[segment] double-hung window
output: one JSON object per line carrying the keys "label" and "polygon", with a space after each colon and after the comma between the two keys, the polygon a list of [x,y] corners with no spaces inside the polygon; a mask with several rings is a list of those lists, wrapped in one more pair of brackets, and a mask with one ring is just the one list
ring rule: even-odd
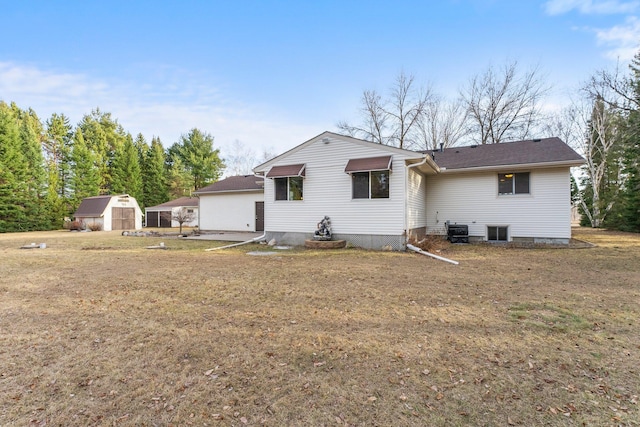
{"label": "double-hung window", "polygon": [[389,198],[390,193],[389,188],[391,168],[391,156],[380,157],[348,160],[349,161],[344,171],[352,176],[352,199],[374,199]]}
{"label": "double-hung window", "polygon": [[274,185],[275,199],[276,201],[289,200],[303,200],[303,193],[305,170],[305,164],[294,164],[296,165],[275,166],[267,173],[266,177],[273,179]]}
{"label": "double-hung window", "polygon": [[519,173],[498,173],[498,195],[524,194],[530,194],[530,172],[521,172]]}

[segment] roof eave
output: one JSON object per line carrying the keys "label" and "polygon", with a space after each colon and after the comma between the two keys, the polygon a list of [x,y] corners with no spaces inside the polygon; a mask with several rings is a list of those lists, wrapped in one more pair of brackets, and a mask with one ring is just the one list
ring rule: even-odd
{"label": "roof eave", "polygon": [[559,167],[575,167],[580,166],[586,162],[583,158],[579,160],[570,160],[551,162],[527,163],[484,166],[461,168],[450,168],[440,167],[440,173],[453,173],[476,172],[497,170],[518,169],[537,169]]}
{"label": "roof eave", "polygon": [[[407,159],[406,162],[407,167],[414,167],[416,164],[417,169],[424,173],[429,174],[440,173],[440,167],[436,164],[431,155],[427,153],[424,157],[415,159]],[[425,169],[425,166],[428,166],[428,169]]]}
{"label": "roof eave", "polygon": [[235,193],[256,192],[262,192],[265,190],[262,188],[258,188],[256,189],[252,189],[230,190],[219,190],[211,191],[195,192],[192,194],[203,195],[211,194],[230,193]]}

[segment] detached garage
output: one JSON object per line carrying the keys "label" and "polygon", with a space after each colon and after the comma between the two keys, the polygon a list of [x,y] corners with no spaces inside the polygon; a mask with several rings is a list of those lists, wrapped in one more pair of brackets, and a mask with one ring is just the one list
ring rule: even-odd
{"label": "detached garage", "polygon": [[238,231],[255,232],[264,230],[264,179],[253,175],[242,175],[229,177],[198,190],[194,193],[200,198],[199,211],[199,225],[201,230],[214,231]]}
{"label": "detached garage", "polygon": [[88,197],[83,200],[74,215],[74,218],[78,221],[82,221],[85,225],[96,224],[101,226],[102,230],[106,231],[119,230],[137,230],[142,228],[142,212],[135,198],[131,197],[126,194],[121,195],[111,195]]}
{"label": "detached garage", "polygon": [[198,227],[198,209],[199,201],[197,197],[183,197],[155,206],[145,208],[145,227],[160,227],[164,228],[180,226],[179,222],[172,219],[184,212],[183,219],[187,216],[194,218],[190,221],[184,222],[182,226],[191,227]]}

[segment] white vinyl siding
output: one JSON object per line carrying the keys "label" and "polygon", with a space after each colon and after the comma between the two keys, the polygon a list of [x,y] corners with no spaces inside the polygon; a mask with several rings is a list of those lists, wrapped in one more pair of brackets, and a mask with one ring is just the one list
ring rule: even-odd
{"label": "white vinyl siding", "polygon": [[498,195],[498,185],[497,172],[445,174],[427,177],[427,202],[428,232],[443,232],[445,221],[469,225],[469,236],[477,236],[486,239],[487,226],[508,226],[508,238],[551,238],[568,239],[571,235],[570,221],[571,217],[569,167],[547,169],[535,169],[530,171],[530,194],[512,194],[507,197]]}
{"label": "white vinyl siding", "polygon": [[426,200],[426,177],[413,169],[408,169],[408,181],[407,204],[407,228],[410,230],[417,228],[424,227],[427,225]]}
{"label": "white vinyl siding", "polygon": [[291,153],[272,166],[300,163],[306,164],[304,183],[304,200],[292,202],[275,201],[273,179],[265,179],[265,230],[269,232],[289,232],[308,233],[310,237],[316,229],[317,224],[325,215],[331,217],[333,234],[402,235],[404,231],[405,184],[406,180],[404,161],[406,156],[394,153],[390,181],[389,198],[377,199],[352,199],[352,177],[344,171],[349,159],[380,156],[381,152],[388,153],[372,144],[358,144],[331,137],[328,144],[319,139]]}
{"label": "white vinyl siding", "polygon": [[256,223],[255,214],[255,201],[264,201],[264,194],[260,191],[255,192],[235,192],[211,194],[201,194],[199,203],[200,207],[199,227],[203,230],[246,231],[254,232]]}

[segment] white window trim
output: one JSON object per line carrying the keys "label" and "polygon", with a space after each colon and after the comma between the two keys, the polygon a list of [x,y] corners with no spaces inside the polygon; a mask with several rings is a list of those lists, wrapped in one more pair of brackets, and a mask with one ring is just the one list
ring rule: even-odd
{"label": "white window trim", "polygon": [[[385,170],[375,170],[355,172],[349,173],[352,177],[351,182],[351,198],[353,201],[368,200],[387,200],[391,199],[391,191],[390,182],[387,183],[388,189],[388,196],[386,197],[372,198],[372,183],[371,174],[375,172],[386,172],[389,181],[390,181],[391,169],[387,169]],[[357,174],[361,174],[364,173],[368,173],[368,197],[364,197],[358,198],[354,197],[353,184],[354,186],[354,176]]]}
{"label": "white window trim", "polygon": [[[528,197],[532,195],[532,184],[531,179],[532,175],[530,171],[520,171],[516,172],[499,172],[497,176],[497,193],[496,191],[498,197]],[[529,180],[528,191],[527,193],[516,193],[515,190],[516,182],[516,178],[515,180],[517,174],[523,174],[528,172],[529,176]],[[500,193],[500,183],[499,176],[502,174],[513,174],[514,176],[512,182],[512,191],[514,192],[508,193]]]}
{"label": "white window trim", "polygon": [[[487,242],[507,242],[511,241],[510,227],[511,226],[502,224],[503,225],[487,224],[486,227],[486,233],[485,237]],[[500,228],[505,228],[506,230],[506,240],[489,240],[489,228],[493,228],[491,227]],[[495,234],[499,235],[499,233],[497,229]]]}
{"label": "white window trim", "polygon": [[[287,177],[279,177],[273,178],[274,190],[274,202],[300,202],[304,200],[304,182],[305,180],[303,176],[291,176]],[[300,178],[302,181],[302,199],[290,199],[290,180],[293,178]],[[286,179],[287,186],[286,191],[287,199],[277,199],[276,183],[278,179]]]}

